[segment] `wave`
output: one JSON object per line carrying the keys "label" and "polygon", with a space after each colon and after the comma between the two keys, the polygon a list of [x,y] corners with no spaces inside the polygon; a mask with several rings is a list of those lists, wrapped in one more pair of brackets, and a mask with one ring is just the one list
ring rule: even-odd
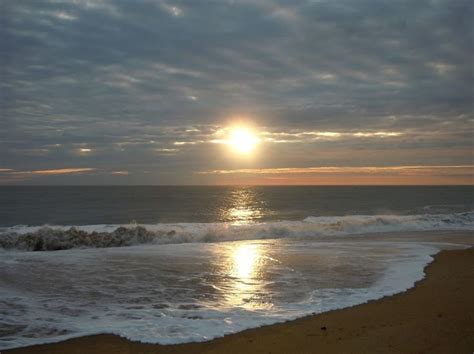
{"label": "wave", "polygon": [[406,231],[459,230],[474,230],[474,211],[460,213],[449,214],[393,215],[360,215],[321,217],[308,217],[301,221],[282,221],[250,224],[204,223],[156,224],[140,225],[135,224],[123,225],[50,226],[16,226],[0,229],[0,248],[7,250],[41,251],[62,250],[74,248],[95,248],[118,247],[146,244],[169,244],[199,242],[216,242],[257,239],[280,238],[315,238],[325,236],[338,236],[371,233]]}

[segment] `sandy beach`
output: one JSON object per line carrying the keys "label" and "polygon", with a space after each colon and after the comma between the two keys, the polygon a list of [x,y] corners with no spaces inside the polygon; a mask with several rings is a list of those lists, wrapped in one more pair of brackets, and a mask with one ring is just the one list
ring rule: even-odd
{"label": "sandy beach", "polygon": [[472,353],[474,349],[474,271],[474,249],[442,251],[426,269],[427,276],[412,289],[404,293],[374,301],[362,305],[312,316],[289,322],[253,329],[207,342],[165,346],[132,342],[114,335],[97,335],[68,340],[60,343],[34,346],[5,351],[4,354],[40,354],[89,353],[93,354],[183,353],[263,353],[267,354],[290,353]]}

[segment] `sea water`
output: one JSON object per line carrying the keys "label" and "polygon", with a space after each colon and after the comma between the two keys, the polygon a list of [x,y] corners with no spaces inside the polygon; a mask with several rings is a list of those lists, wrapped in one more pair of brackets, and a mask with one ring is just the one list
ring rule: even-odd
{"label": "sea water", "polygon": [[468,233],[474,231],[473,188],[468,187],[9,187],[1,187],[0,194],[0,350],[67,339],[88,334],[111,333],[142,342],[169,344],[205,340],[251,328],[354,305],[406,290],[423,277],[424,268],[444,245],[431,242],[416,242],[409,238],[394,239],[386,236],[388,231],[412,234],[417,231],[460,230]]}

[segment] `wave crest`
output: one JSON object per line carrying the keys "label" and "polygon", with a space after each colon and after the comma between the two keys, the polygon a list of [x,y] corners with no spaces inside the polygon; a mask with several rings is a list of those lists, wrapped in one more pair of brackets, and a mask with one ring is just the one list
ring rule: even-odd
{"label": "wave crest", "polygon": [[284,221],[239,225],[234,225],[226,223],[192,223],[141,225],[108,225],[28,227],[20,226],[5,228],[0,231],[0,248],[30,251],[41,251],[62,250],[74,248],[96,248],[119,247],[151,243],[158,244],[201,242],[215,242],[269,238],[314,237],[371,233],[406,231],[459,230],[474,230],[474,211],[464,213],[431,215],[431,214],[397,216],[399,215],[360,215],[325,217],[309,217],[301,221]]}
{"label": "wave crest", "polygon": [[152,243],[156,238],[161,236],[162,233],[150,232],[144,226],[129,227],[121,226],[117,228],[112,232],[88,232],[72,226],[68,229],[44,226],[35,231],[24,234],[16,232],[11,232],[3,233],[0,237],[0,247],[7,249],[15,249],[33,251],[38,251],[61,250],[73,248],[99,248],[128,246],[147,243]]}

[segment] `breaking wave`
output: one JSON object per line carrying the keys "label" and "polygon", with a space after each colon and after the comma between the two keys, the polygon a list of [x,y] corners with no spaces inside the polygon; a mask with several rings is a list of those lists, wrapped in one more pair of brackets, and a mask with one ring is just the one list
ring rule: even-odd
{"label": "breaking wave", "polygon": [[410,231],[457,230],[474,230],[474,211],[452,214],[393,215],[360,215],[321,217],[308,217],[301,221],[282,221],[250,224],[204,223],[156,224],[140,225],[136,224],[122,225],[53,226],[17,226],[5,228],[0,228],[0,248],[7,250],[43,251],[60,250],[75,248],[95,248],[118,247],[146,244],[164,244],[202,242],[218,242],[240,240],[279,238],[315,238],[325,236],[336,236],[387,232]]}

